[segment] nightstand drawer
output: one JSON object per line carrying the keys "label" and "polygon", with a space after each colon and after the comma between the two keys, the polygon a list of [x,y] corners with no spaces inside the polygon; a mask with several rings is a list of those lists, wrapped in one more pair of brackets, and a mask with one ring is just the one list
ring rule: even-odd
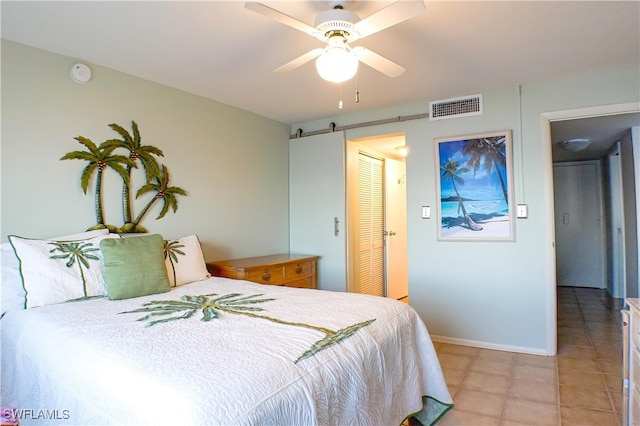
{"label": "nightstand drawer", "polygon": [[268,284],[278,285],[284,282],[282,267],[280,266],[274,266],[272,267],[266,267],[248,271],[245,279],[251,281],[259,283]]}
{"label": "nightstand drawer", "polygon": [[310,277],[315,274],[315,261],[308,261],[306,262],[297,262],[288,264],[284,266],[284,275],[286,281],[298,280],[298,279]]}
{"label": "nightstand drawer", "polygon": [[226,260],[207,263],[207,268],[212,275],[237,279],[242,279],[263,284],[316,289],[316,264],[319,257],[315,256],[290,254],[273,255],[239,259]]}
{"label": "nightstand drawer", "polygon": [[294,281],[287,282],[286,285],[287,287],[304,288],[314,289],[316,288],[315,277],[314,275],[314,277],[310,277]]}

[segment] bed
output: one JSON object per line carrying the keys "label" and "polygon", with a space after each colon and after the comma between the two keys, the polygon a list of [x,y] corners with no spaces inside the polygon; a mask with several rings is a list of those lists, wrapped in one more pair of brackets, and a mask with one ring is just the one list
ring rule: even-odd
{"label": "bed", "polygon": [[114,300],[104,296],[88,298],[27,309],[7,309],[1,320],[2,406],[16,408],[22,424],[72,424],[317,425],[399,425],[413,415],[423,424],[435,424],[453,405],[428,331],[416,312],[405,303],[374,296],[262,285],[228,278],[206,277],[197,281],[177,285],[164,292]]}

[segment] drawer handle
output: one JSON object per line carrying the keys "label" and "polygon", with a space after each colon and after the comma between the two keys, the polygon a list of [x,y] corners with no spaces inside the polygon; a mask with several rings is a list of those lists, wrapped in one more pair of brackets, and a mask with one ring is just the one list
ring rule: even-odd
{"label": "drawer handle", "polygon": [[271,278],[271,274],[269,273],[269,269],[265,269],[265,273],[262,275],[262,279],[265,281],[267,281]]}
{"label": "drawer handle", "polygon": [[301,274],[303,272],[303,268],[298,264],[295,270],[296,274]]}

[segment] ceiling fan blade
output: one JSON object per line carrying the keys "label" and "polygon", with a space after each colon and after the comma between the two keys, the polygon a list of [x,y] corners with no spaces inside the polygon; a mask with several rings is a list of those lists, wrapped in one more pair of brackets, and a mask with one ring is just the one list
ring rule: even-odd
{"label": "ceiling fan blade", "polygon": [[405,68],[398,64],[370,50],[360,46],[352,48],[354,51],[358,59],[365,64],[378,71],[390,77],[394,78],[403,74],[406,70]]}
{"label": "ceiling fan blade", "polygon": [[353,25],[360,36],[359,38],[363,38],[407,20],[424,12],[426,10],[423,0],[419,1],[396,1]]}
{"label": "ceiling fan blade", "polygon": [[308,52],[289,62],[274,70],[274,72],[279,73],[285,73],[293,70],[314,59],[318,57],[323,53],[324,49],[322,48],[317,48]]}
{"label": "ceiling fan blade", "polygon": [[318,30],[310,25],[296,19],[277,10],[258,2],[245,2],[245,8],[277,21],[298,30],[306,33],[315,37]]}

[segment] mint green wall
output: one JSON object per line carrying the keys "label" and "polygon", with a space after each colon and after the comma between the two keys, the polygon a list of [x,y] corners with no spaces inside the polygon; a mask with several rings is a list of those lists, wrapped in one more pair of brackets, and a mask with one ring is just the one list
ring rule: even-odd
{"label": "mint green wall", "polygon": [[[93,179],[87,196],[80,189],[80,174],[86,163],[82,161],[58,161],[68,151],[85,149],[73,138],[81,134],[97,143],[118,136],[107,125],[115,122],[130,130],[131,119],[139,125],[143,143],[158,146],[166,156],[161,160],[170,170],[171,184],[186,189],[190,196],[179,198],[179,210],[156,222],[160,203],[146,216],[142,224],[151,232],[161,233],[168,238],[177,238],[193,233],[199,234],[207,260],[288,252],[288,144],[289,126],[251,113],[102,67],[92,65],[93,79],[84,85],[75,84],[69,77],[69,69],[76,60],[3,40],[1,47],[1,201],[1,230],[3,243],[9,233],[37,237],[47,237],[81,231],[95,224]],[[120,177],[110,170],[104,174],[105,218],[108,223],[122,225]],[[146,199],[137,203],[134,214],[140,211]]]}
{"label": "mint green wall", "polygon": [[[405,131],[410,152],[407,161],[407,189],[409,240],[409,302],[422,316],[431,334],[442,340],[502,349],[544,354],[555,354],[555,297],[552,207],[552,190],[550,146],[543,146],[541,113],[640,101],[640,71],[636,65],[627,68],[603,70],[496,90],[456,94],[460,96],[483,93],[484,115],[438,121],[414,120],[345,131],[348,139]],[[424,205],[437,206],[434,138],[470,134],[511,128],[513,135],[514,178],[515,202],[529,204],[529,219],[516,219],[516,242],[437,242],[437,219],[420,219],[420,207]],[[291,128],[311,131],[328,128],[331,121],[339,126],[427,112],[429,98],[422,103],[362,113],[347,114],[313,122],[296,124]]]}
{"label": "mint green wall", "polygon": [[[549,257],[552,252],[547,202],[551,189],[546,171],[550,166],[548,147],[544,148],[540,113],[640,101],[640,73],[637,66],[588,73],[484,92],[484,115],[433,122],[426,120],[408,121],[346,131],[348,139],[404,131],[410,150],[407,166],[410,301],[426,322],[431,334],[450,340],[539,353],[553,353],[548,322],[555,314]],[[82,148],[73,138],[79,134],[100,142],[116,135],[106,126],[113,122],[126,126],[133,119],[140,125],[143,142],[161,147],[174,184],[189,190],[189,197],[180,198],[178,212],[155,222],[159,208],[152,210],[143,225],[172,239],[196,232],[202,240],[207,260],[264,254],[288,250],[288,148],[289,126],[219,103],[94,65],[94,78],[84,86],[71,82],[67,74],[75,60],[2,40],[1,107],[1,230],[3,242],[8,234],[44,237],[80,231],[94,224],[93,186],[85,196],[78,185],[82,161],[57,161],[66,152]],[[513,130],[515,201],[529,204],[529,218],[516,221],[516,242],[436,242],[437,221],[419,219],[420,205],[436,206],[434,138],[506,129]],[[293,126],[308,131],[329,128],[329,121],[341,125],[426,112],[429,98],[423,102],[362,113],[353,113]],[[119,177],[107,172],[105,189],[106,220],[117,224],[121,223]]]}

